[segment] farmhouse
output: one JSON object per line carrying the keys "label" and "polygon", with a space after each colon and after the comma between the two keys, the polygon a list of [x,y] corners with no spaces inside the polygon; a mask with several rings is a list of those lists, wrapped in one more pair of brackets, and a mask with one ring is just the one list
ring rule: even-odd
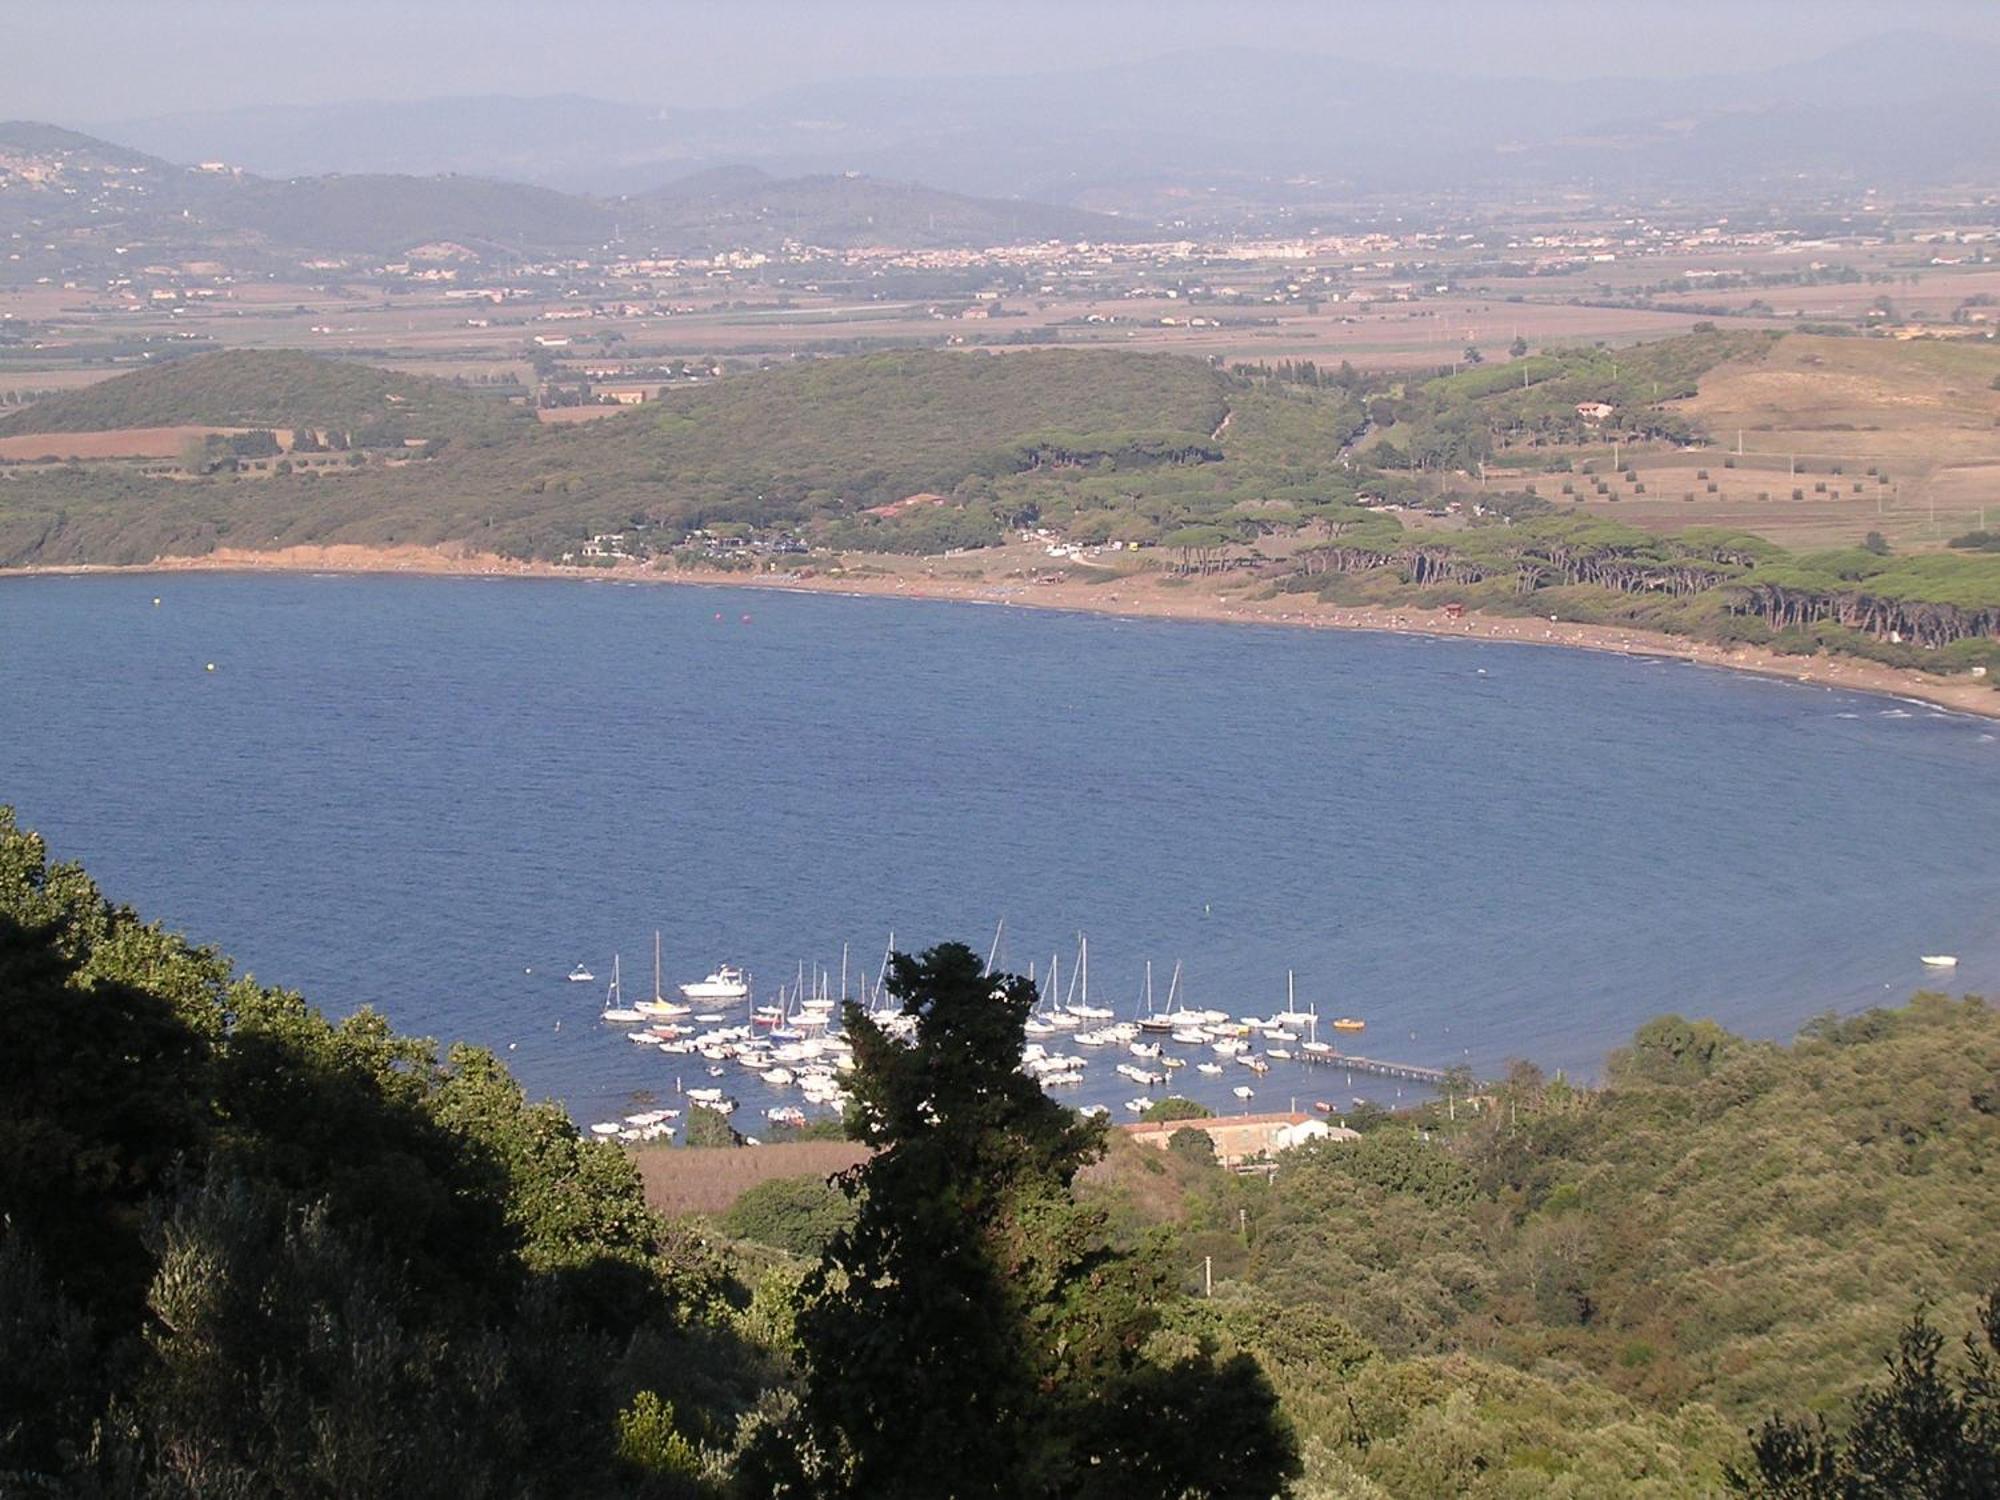
{"label": "farmhouse", "polygon": [[1603,421],[1613,415],[1615,409],[1611,404],[1599,401],[1577,403],[1575,409],[1577,414],[1587,422],[1595,423]]}

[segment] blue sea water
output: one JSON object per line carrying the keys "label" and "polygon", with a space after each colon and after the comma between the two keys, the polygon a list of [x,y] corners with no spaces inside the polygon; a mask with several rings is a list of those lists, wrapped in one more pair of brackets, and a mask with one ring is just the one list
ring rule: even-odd
{"label": "blue sea water", "polygon": [[[1368,1019],[1359,1052],[1492,1071],[1516,1056],[1590,1075],[1644,1018],[1679,1009],[1754,1035],[1786,1036],[1813,1013],[1899,1001],[1929,981],[1918,953],[1960,954],[1951,989],[1995,992],[2000,973],[2000,743],[1994,724],[1895,701],[1617,656],[1404,637],[1092,617],[922,601],[522,580],[201,575],[0,581],[0,799],[119,898],[337,1013],[374,1004],[403,1029],[498,1047],[531,1089],[594,1119],[645,1091],[708,1082],[700,1061],[639,1050],[596,1018],[614,952],[633,996],[651,992],[652,933],[662,931],[668,987],[735,960],[768,991],[806,964],[874,973],[890,930],[904,948],[956,937],[984,950],[1004,915],[1004,964],[1023,971],[1090,934],[1092,999],[1131,1014],[1150,958],[1158,994],[1178,959],[1187,1004],[1267,1015],[1296,971],[1300,1006]],[[1248,1081],[1258,1107],[1397,1094],[1396,1084],[1281,1066],[1267,1078],[1177,1076],[1174,1087],[1221,1108]],[[1074,1101],[1116,1104],[1134,1092],[1100,1051]],[[740,1072],[726,1081],[756,1112],[779,1097]],[[582,960],[601,984],[565,981]]]}

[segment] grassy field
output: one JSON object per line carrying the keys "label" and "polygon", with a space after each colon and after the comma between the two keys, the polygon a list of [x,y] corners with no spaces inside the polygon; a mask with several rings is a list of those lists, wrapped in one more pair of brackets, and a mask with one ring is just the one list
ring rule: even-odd
{"label": "grassy field", "polygon": [[841,1141],[799,1141],[738,1148],[645,1147],[632,1153],[644,1182],[647,1201],[655,1209],[670,1216],[689,1213],[719,1214],[725,1211],[749,1188],[772,1179],[825,1177],[865,1160],[870,1152],[858,1144]]}

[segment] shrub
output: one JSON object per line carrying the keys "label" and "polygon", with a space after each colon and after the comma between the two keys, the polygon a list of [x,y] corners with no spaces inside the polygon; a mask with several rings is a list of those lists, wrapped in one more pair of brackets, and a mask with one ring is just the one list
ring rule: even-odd
{"label": "shrub", "polygon": [[807,1258],[817,1258],[833,1235],[853,1222],[856,1206],[823,1177],[773,1178],[747,1189],[720,1219],[722,1229],[734,1238],[749,1240]]}

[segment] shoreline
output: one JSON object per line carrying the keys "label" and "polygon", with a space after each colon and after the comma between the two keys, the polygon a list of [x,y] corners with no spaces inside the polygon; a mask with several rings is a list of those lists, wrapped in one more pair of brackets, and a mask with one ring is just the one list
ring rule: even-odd
{"label": "shoreline", "polygon": [[1093,583],[973,578],[938,572],[935,560],[908,560],[912,566],[858,576],[656,569],[640,564],[591,570],[428,546],[378,547],[339,544],[258,551],[225,548],[202,557],[162,558],[146,564],[33,566],[0,570],[0,578],[215,572],[336,573],[544,579],[745,588],[864,597],[926,599],[1137,618],[1367,631],[1454,640],[1503,642],[1669,659],[1812,686],[1893,697],[1985,718],[2000,718],[2000,692],[1981,679],[1951,678],[1844,657],[1795,657],[1752,646],[1727,647],[1634,628],[1467,613],[1455,620],[1441,610],[1328,605],[1307,594],[1257,600],[1208,586],[1203,578],[1168,585],[1158,573]]}

